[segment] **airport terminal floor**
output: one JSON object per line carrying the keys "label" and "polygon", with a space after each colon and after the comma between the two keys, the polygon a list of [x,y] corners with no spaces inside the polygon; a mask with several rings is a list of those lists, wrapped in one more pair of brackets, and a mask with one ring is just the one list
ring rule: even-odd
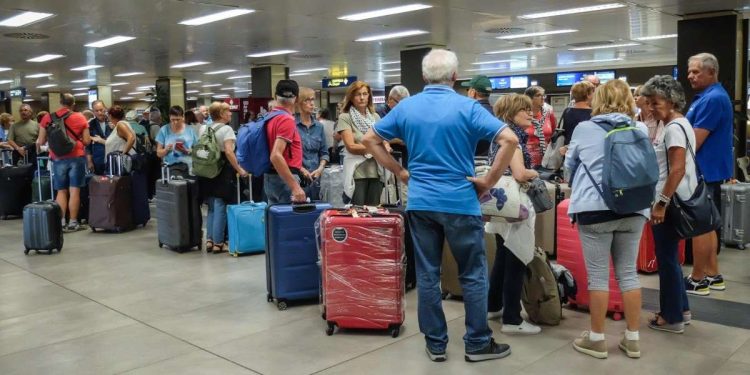
{"label": "airport terminal floor", "polygon": [[641,275],[644,298],[641,331],[642,359],[629,359],[616,347],[625,325],[607,318],[609,359],[601,360],[579,354],[571,346],[572,340],[589,327],[589,313],[565,308],[560,326],[543,326],[541,334],[526,337],[502,335],[498,321],[490,321],[496,341],[511,344],[512,354],[505,359],[469,364],[463,359],[464,310],[461,301],[450,300],[443,303],[449,328],[448,362],[437,363],[427,360],[416,316],[416,290],[406,293],[406,320],[400,336],[394,339],[386,333],[346,331],[327,336],[317,303],[293,305],[283,312],[266,301],[265,255],[253,255],[238,257],[194,251],[180,254],[157,246],[156,221],[152,219],[146,227],[121,234],[93,233],[89,230],[66,234],[62,253],[23,253],[21,220],[0,221],[0,374],[402,374],[749,374],[750,368],[750,260],[747,251],[724,247],[719,257],[728,290],[714,291],[707,297],[689,296],[694,319],[681,336],[647,329],[647,320],[658,307],[658,275]]}

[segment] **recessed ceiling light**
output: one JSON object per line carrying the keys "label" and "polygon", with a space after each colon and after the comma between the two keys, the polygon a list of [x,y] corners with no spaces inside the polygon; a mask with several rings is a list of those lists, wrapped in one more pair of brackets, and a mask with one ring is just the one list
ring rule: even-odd
{"label": "recessed ceiling light", "polygon": [[80,96],[86,96],[89,94],[87,93],[77,93],[72,95],[75,97]]}
{"label": "recessed ceiling light", "polygon": [[72,71],[81,71],[92,70],[97,69],[103,67],[102,65],[85,65],[87,66],[83,66],[69,69]]}
{"label": "recessed ceiling light", "polygon": [[302,76],[306,76],[311,74],[309,73],[291,73],[293,74],[289,74],[289,77]]}
{"label": "recessed ceiling light", "polygon": [[141,86],[136,88],[137,90],[141,90],[144,91],[149,90],[153,88],[155,88],[155,86],[151,85],[153,86]]}
{"label": "recessed ceiling light", "polygon": [[223,87],[221,88],[220,89],[220,90],[225,91],[235,90],[239,88],[233,87]]}
{"label": "recessed ceiling light", "polygon": [[377,41],[382,40],[399,38],[418,35],[427,34],[427,31],[419,30],[409,30],[405,31],[383,34],[370,36],[358,38],[354,41],[362,42]]}
{"label": "recessed ceiling light", "polygon": [[543,46],[537,46],[535,47],[530,47],[514,49],[501,50],[485,52],[484,55],[496,54],[509,53],[522,52],[538,50],[539,50],[547,48]]}
{"label": "recessed ceiling light", "polygon": [[228,98],[231,96],[227,94],[221,94],[219,95],[214,95],[215,98]]}
{"label": "recessed ceiling light", "polygon": [[125,97],[121,97],[120,100],[131,100],[135,98],[131,96],[123,96]]}
{"label": "recessed ceiling light", "polygon": [[135,37],[125,36],[116,36],[86,44],[85,43],[85,47],[100,48],[109,46],[136,39]]}
{"label": "recessed ceiling light", "polygon": [[574,14],[592,12],[614,9],[625,7],[628,5],[620,3],[610,3],[608,4],[603,4],[599,5],[576,8],[572,8],[561,10],[537,13],[528,14],[519,16],[519,18],[524,19],[532,19]]}
{"label": "recessed ceiling light", "polygon": [[415,11],[432,8],[432,5],[420,4],[411,4],[400,6],[365,12],[342,16],[337,18],[341,20],[355,21],[386,16],[391,15]]}
{"label": "recessed ceiling light", "polygon": [[207,96],[214,95],[214,93],[212,92],[204,92],[206,93],[201,93],[198,95],[203,96]]}
{"label": "recessed ceiling light", "polygon": [[559,30],[555,30],[540,32],[525,33],[519,34],[514,34],[495,37],[498,39],[506,40],[510,39],[514,39],[532,37],[551,35],[570,33],[579,31],[575,29],[563,29]]}
{"label": "recessed ceiling light", "polygon": [[584,60],[571,61],[564,64],[578,64],[591,63],[610,62],[617,61],[621,61],[624,59],[620,58],[610,58],[606,59],[602,59]]}
{"label": "recessed ceiling light", "polygon": [[56,54],[47,54],[43,55],[26,60],[28,62],[44,62],[64,57],[64,55]]}
{"label": "recessed ceiling light", "polygon": [[381,65],[399,64],[402,62],[399,60],[397,61],[392,61],[382,62]]}
{"label": "recessed ceiling light", "polygon": [[654,40],[671,38],[675,38],[679,35],[675,34],[667,34],[663,35],[647,36],[642,37],[634,38],[636,40],[643,41],[650,40]]}
{"label": "recessed ceiling light", "polygon": [[186,93],[197,93],[201,91],[198,90],[187,90]]}
{"label": "recessed ceiling light", "polygon": [[34,74],[25,76],[25,78],[41,78],[53,76],[49,73],[36,73],[38,74]]}
{"label": "recessed ceiling light", "polygon": [[393,69],[383,69],[382,72],[394,72],[399,71],[400,73],[401,69],[400,68],[397,68]]}
{"label": "recessed ceiling light", "polygon": [[204,88],[213,87],[217,87],[222,85],[220,84],[216,83],[218,84],[207,84],[200,86]]}
{"label": "recessed ceiling light", "polygon": [[12,80],[0,80],[0,84],[6,84],[11,83],[14,81]]}
{"label": "recessed ceiling light", "polygon": [[327,71],[328,69],[329,68],[321,67],[319,68],[315,68],[296,70],[291,73],[306,73],[320,71]]}
{"label": "recessed ceiling light", "polygon": [[299,51],[293,50],[278,50],[276,51],[270,51],[258,53],[248,54],[247,57],[255,58],[273,56],[287,54],[297,53]]}
{"label": "recessed ceiling light", "polygon": [[127,72],[125,73],[115,74],[116,77],[126,77],[140,75],[146,74],[143,72]]}
{"label": "recessed ceiling light", "polygon": [[199,80],[194,80],[192,81],[187,81],[186,84],[193,84],[199,83],[203,82]]}
{"label": "recessed ceiling light", "polygon": [[252,92],[252,90],[248,89],[235,89],[235,91],[236,93],[241,92]]}
{"label": "recessed ceiling light", "polygon": [[242,79],[246,78],[250,78],[253,76],[249,75],[241,75],[239,76],[235,76],[227,77],[228,80]]}
{"label": "recessed ceiling light", "polygon": [[124,82],[117,82],[113,83],[111,83],[108,85],[112,87],[119,86],[127,85],[130,83]]}
{"label": "recessed ceiling light", "polygon": [[35,87],[40,89],[45,88],[55,87],[58,85],[56,84],[44,84],[46,85],[42,85]]}
{"label": "recessed ceiling light", "polygon": [[180,20],[179,24],[192,26],[202,25],[214,22],[247,14],[255,12],[255,10],[249,9],[233,9],[209,15],[198,17],[181,21]]}
{"label": "recessed ceiling light", "polygon": [[129,95],[139,95],[143,94],[143,92],[137,91],[136,92],[132,92],[126,93]]}
{"label": "recessed ceiling light", "polygon": [[28,25],[32,23],[37,22],[42,20],[53,16],[55,14],[36,12],[24,12],[22,13],[4,20],[0,21],[0,26],[11,27],[19,27]]}
{"label": "recessed ceiling light", "polygon": [[71,83],[78,83],[93,82],[97,80],[93,78],[84,78],[86,79],[82,79],[71,81]]}
{"label": "recessed ceiling light", "polygon": [[398,74],[393,74],[389,75],[385,75],[383,76],[387,78],[392,77],[399,77],[402,75]]}
{"label": "recessed ceiling light", "polygon": [[185,100],[193,101],[197,100],[197,97],[189,97]]}
{"label": "recessed ceiling light", "polygon": [[35,99],[31,98],[27,98],[22,101],[24,102],[32,102],[36,101]]}
{"label": "recessed ceiling light", "polygon": [[195,62],[190,62],[182,63],[171,66],[171,68],[177,69],[182,68],[192,67],[202,65],[210,64],[210,62],[200,61],[193,61]]}
{"label": "recessed ceiling light", "polygon": [[510,59],[506,59],[504,60],[499,60],[487,61],[475,62],[471,64],[474,65],[482,65],[489,64],[506,63],[511,62],[516,60]]}
{"label": "recessed ceiling light", "polygon": [[238,70],[234,69],[227,69],[223,70],[220,70],[203,73],[209,75],[213,75],[229,73],[235,72]]}
{"label": "recessed ceiling light", "polygon": [[118,89],[113,89],[112,92],[115,93],[122,91]]}
{"label": "recessed ceiling light", "polygon": [[73,88],[70,90],[75,91],[82,91],[89,90],[89,88],[87,87],[81,87],[77,88]]}
{"label": "recessed ceiling light", "polygon": [[13,69],[12,68],[6,67],[0,67],[0,72],[4,71],[8,71]]}
{"label": "recessed ceiling light", "polygon": [[615,48],[626,47],[640,45],[639,43],[624,43],[620,44],[608,44],[580,47],[571,48],[568,50],[573,51],[580,51],[600,49]]}

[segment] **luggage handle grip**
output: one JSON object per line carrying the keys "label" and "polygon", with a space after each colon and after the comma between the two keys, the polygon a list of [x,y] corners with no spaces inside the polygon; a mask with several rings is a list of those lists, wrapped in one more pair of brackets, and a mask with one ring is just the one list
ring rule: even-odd
{"label": "luggage handle grip", "polygon": [[293,212],[298,213],[306,213],[315,211],[316,207],[318,206],[314,203],[292,203],[292,208]]}
{"label": "luggage handle grip", "polygon": [[[240,204],[244,202],[241,199],[241,190],[240,177],[239,173],[236,174],[237,184],[237,204]],[[253,189],[252,188],[252,174],[248,174],[249,192],[250,198],[249,203],[254,203],[252,196]]]}
{"label": "luggage handle grip", "polygon": [[161,169],[162,179],[161,177],[162,183],[166,184],[171,178],[170,174],[169,167],[165,162],[164,165],[163,163]]}
{"label": "luggage handle grip", "polygon": [[[49,157],[37,156],[37,175],[39,179],[38,189],[39,197],[39,201],[42,202],[43,200],[42,192],[41,173],[41,161],[47,160],[48,162],[51,160]],[[54,190],[53,183],[53,169],[49,167],[50,171],[50,194],[51,200],[55,200]]]}
{"label": "luggage handle grip", "polygon": [[109,164],[109,176],[112,177],[114,176],[113,169],[113,158],[117,160],[118,170],[118,176],[122,176],[122,160],[124,156],[124,154],[118,153],[109,153],[111,154],[107,155]]}

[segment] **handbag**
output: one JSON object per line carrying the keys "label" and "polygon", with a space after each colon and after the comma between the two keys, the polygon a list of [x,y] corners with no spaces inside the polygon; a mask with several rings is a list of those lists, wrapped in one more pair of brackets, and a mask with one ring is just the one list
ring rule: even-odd
{"label": "handbag", "polygon": [[[528,208],[521,204],[521,194],[527,190],[511,176],[504,175],[500,179],[490,190],[479,197],[482,215],[488,217],[492,222],[496,220],[514,222],[525,220],[529,216]],[[476,176],[481,176],[486,175],[490,168],[489,166],[476,167]]]}
{"label": "handbag", "polygon": [[[719,229],[721,225],[721,215],[713,201],[714,197],[709,190],[699,166],[695,158],[695,154],[692,147],[689,142],[687,134],[684,128],[678,124],[678,125],[685,135],[687,147],[691,156],[695,162],[696,170],[698,177],[698,183],[694,192],[690,198],[686,200],[681,199],[676,192],[672,195],[670,203],[666,208],[665,217],[673,226],[679,237],[684,239],[698,236]],[[669,176],[669,162],[667,156],[667,173]]]}
{"label": "handbag", "polygon": [[563,164],[563,155],[561,155],[559,151],[564,146],[565,140],[563,119],[569,109],[567,107],[563,112],[558,122],[558,126],[554,131],[549,142],[549,145],[546,149],[542,161],[541,166],[548,170],[557,171],[561,169]]}
{"label": "handbag", "polygon": [[533,205],[535,213],[539,214],[554,208],[554,204],[550,198],[546,184],[546,182],[539,178],[536,178],[528,182],[528,188],[527,193]]}

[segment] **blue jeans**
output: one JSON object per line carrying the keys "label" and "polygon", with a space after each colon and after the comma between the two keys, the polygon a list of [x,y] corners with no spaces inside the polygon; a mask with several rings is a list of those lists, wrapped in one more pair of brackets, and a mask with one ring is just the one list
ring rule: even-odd
{"label": "blue jeans", "polygon": [[484,235],[484,225],[479,216],[451,214],[429,211],[408,211],[408,219],[415,248],[418,296],[418,316],[420,331],[425,335],[426,345],[433,352],[444,352],[448,343],[447,326],[442,306],[440,282],[443,244],[446,238],[458,265],[459,277],[464,294],[464,304],[466,315],[465,322],[467,333],[463,336],[466,351],[475,351],[487,346],[493,334],[487,323],[488,285]]}
{"label": "blue jeans", "polygon": [[208,206],[208,210],[206,227],[207,233],[207,240],[217,243],[223,243],[225,238],[225,230],[227,223],[226,203],[221,198],[211,197],[207,197]]}
{"label": "blue jeans", "polygon": [[678,323],[683,321],[683,312],[689,310],[689,304],[682,271],[678,258],[678,244],[680,239],[670,223],[666,221],[662,224],[653,226],[653,233],[655,244],[655,250],[658,266],[660,297],[660,313],[664,320],[671,324]]}
{"label": "blue jeans", "polygon": [[84,187],[86,183],[85,179],[86,171],[86,161],[85,157],[75,157],[71,158],[54,160],[52,168],[53,170],[53,188],[56,190],[67,190],[71,187],[75,187],[77,188]]}
{"label": "blue jeans", "polygon": [[[291,204],[291,190],[284,181],[278,174],[268,174],[264,174],[264,190],[267,200],[268,205],[277,204]],[[292,176],[299,182],[300,180],[296,173]]]}

